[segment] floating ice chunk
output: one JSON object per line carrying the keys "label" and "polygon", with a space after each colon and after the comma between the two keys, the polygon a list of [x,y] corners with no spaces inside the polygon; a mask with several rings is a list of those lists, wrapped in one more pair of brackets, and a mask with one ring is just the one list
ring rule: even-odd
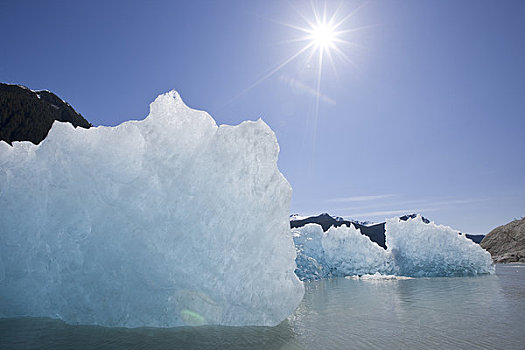
{"label": "floating ice chunk", "polygon": [[377,272],[388,273],[392,272],[393,266],[389,254],[382,248],[371,240],[352,225],[348,226],[331,227],[327,232],[323,232],[322,227],[316,224],[308,224],[303,227],[293,230],[297,253],[297,268],[296,273],[300,279],[315,279],[332,276],[363,275]]}
{"label": "floating ice chunk", "polygon": [[296,274],[303,280],[335,276],[370,275],[390,275],[419,277],[448,276],[461,276],[494,273],[494,267],[489,253],[473,242],[449,227],[423,222],[421,215],[406,221],[396,218],[387,220],[385,233],[387,250],[383,249],[353,226],[331,227],[327,232],[323,232],[322,227],[316,224],[310,224],[300,228],[292,229],[297,252],[297,267]]}
{"label": "floating ice chunk", "polygon": [[323,237],[325,236],[321,226],[317,224],[308,224],[300,228],[292,229],[293,238],[297,252],[296,262],[297,266],[295,273],[302,280],[318,279],[331,276],[330,269],[325,260],[326,256],[323,249],[322,244]]}
{"label": "floating ice chunk", "polygon": [[294,273],[296,253],[290,233],[288,216],[291,188],[277,168],[278,146],[274,133],[263,121],[245,122],[237,126],[217,126],[208,113],[187,108],[175,91],[160,96],[151,104],[149,116],[145,120],[127,122],[115,127],[73,128],[70,124],[55,122],[46,139],[38,146],[25,142],[15,142],[13,148],[0,141],[0,317],[25,316],[59,317],[69,323],[132,327],[147,326],[163,327],[210,324],[237,325],[275,325],[291,314],[302,299],[304,288]]}
{"label": "floating ice chunk", "polygon": [[340,276],[370,274],[377,272],[386,273],[391,273],[393,267],[389,254],[377,244],[373,242],[352,225],[348,226],[343,225],[339,227],[332,227],[327,231],[322,243],[326,256],[326,260],[331,269],[333,275]]}
{"label": "floating ice chunk", "polygon": [[494,269],[490,253],[457,231],[447,226],[437,225],[432,222],[425,224],[420,216],[404,221],[397,218],[386,220],[386,245],[394,258],[399,274],[418,277],[451,276],[463,276],[494,273]]}
{"label": "floating ice chunk", "polygon": [[381,281],[398,280],[402,280],[413,279],[413,277],[402,276],[392,275],[387,275],[377,272],[374,274],[357,275],[349,276],[344,277],[347,279],[354,279],[368,281]]}

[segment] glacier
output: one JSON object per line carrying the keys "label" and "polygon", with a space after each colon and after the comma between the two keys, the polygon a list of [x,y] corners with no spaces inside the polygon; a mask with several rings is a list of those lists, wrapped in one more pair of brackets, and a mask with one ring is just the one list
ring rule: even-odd
{"label": "glacier", "polygon": [[291,314],[302,300],[305,287],[294,273],[296,253],[288,221],[291,187],[277,168],[279,147],[274,133],[262,120],[244,122],[236,126],[218,125],[208,113],[188,108],[174,90],[158,97],[150,106],[150,114],[143,120],[126,122],[115,127],[73,128],[70,124],[55,122],[46,139],[38,147],[28,142],[0,143],[0,317],[33,316],[59,318],[70,324],[87,324],[124,327],[165,327],[212,324],[231,325],[276,325]]}
{"label": "glacier", "polygon": [[325,233],[319,224],[308,224],[300,228],[292,229],[293,237],[297,252],[297,275],[302,281],[330,277],[342,277],[360,275],[389,275],[417,277],[469,276],[495,273],[490,253],[455,230],[447,226],[425,223],[420,215],[406,221],[398,218],[388,219],[385,224],[386,250],[371,240],[352,225],[348,226],[330,227]]}

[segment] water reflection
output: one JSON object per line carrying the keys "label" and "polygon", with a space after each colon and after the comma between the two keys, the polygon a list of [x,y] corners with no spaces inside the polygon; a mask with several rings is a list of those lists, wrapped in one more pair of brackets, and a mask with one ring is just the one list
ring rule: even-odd
{"label": "water reflection", "polygon": [[[300,306],[293,315],[276,327],[234,327],[208,326],[165,329],[145,328],[133,329],[86,326],[69,326],[58,320],[29,318],[15,319],[0,319],[0,348],[92,349],[325,349],[525,349],[525,336],[522,327],[525,321],[525,269],[523,264],[516,266],[498,266],[496,275],[473,277],[435,278],[420,278],[404,280],[368,280],[339,278],[306,283],[306,294]],[[187,317],[194,320],[196,316],[188,313]]]}
{"label": "water reflection", "polygon": [[120,328],[110,328],[94,326],[70,326],[61,321],[45,318],[20,318],[16,319],[0,319],[0,348],[17,348],[24,349],[28,348],[51,349],[144,349],[302,349],[299,345],[295,344],[293,332],[288,320],[275,327],[231,327],[217,326],[181,327],[168,329],[150,328],[138,328],[134,329]]}

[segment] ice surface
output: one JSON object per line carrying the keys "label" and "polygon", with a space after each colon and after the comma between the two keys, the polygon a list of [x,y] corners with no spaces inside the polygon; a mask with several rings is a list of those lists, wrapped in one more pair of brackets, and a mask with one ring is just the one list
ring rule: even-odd
{"label": "ice surface", "polygon": [[275,325],[291,314],[302,299],[304,288],[294,273],[296,255],[289,227],[289,207],[291,188],[277,168],[278,146],[274,133],[263,121],[244,122],[237,126],[218,126],[206,112],[193,110],[187,107],[175,91],[160,96],[151,104],[149,117],[142,121],[130,121],[116,127],[76,128],[66,123],[55,122],[47,138],[38,146],[25,142],[14,142],[13,148],[0,141],[0,317],[23,316],[43,316],[60,318],[69,323],[132,327],[145,326],[164,327],[207,324],[240,325]]}
{"label": "ice surface", "polygon": [[300,279],[315,279],[333,276],[341,276],[371,274],[376,272],[387,273],[391,272],[393,267],[389,254],[382,248],[371,240],[352,225],[348,226],[330,227],[325,233],[319,224],[308,224],[300,228],[293,229],[294,239],[297,250],[297,268],[296,273]]}
{"label": "ice surface", "polygon": [[420,277],[449,276],[462,276],[493,273],[494,267],[489,253],[473,242],[449,227],[423,222],[421,216],[404,221],[397,218],[386,220],[386,251],[353,226],[332,227],[324,233],[320,225],[311,224],[292,230],[297,251],[297,275],[302,280],[323,278],[333,276],[371,275],[377,274]]}
{"label": "ice surface", "polygon": [[389,252],[393,255],[399,274],[409,276],[421,277],[446,276],[464,276],[481,274],[494,273],[494,269],[490,253],[485,250],[464,235],[460,235],[459,232],[447,226],[437,225],[432,222],[428,224],[423,223],[420,215],[418,217],[404,221],[397,218],[386,220],[386,244]]}

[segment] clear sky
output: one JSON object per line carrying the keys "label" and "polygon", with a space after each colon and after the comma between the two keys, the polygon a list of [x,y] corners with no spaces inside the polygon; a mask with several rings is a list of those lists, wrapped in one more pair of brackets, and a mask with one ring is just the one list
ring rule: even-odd
{"label": "clear sky", "polygon": [[[331,49],[332,61],[325,55],[318,95],[318,52],[306,51],[271,74],[275,67],[309,43],[294,41],[305,34],[291,26],[307,27],[314,16],[310,1],[0,1],[0,81],[54,91],[95,125],[115,125],[130,119],[143,119],[148,113],[149,104],[159,94],[175,88],[190,107],[208,111],[219,124],[238,124],[241,120],[263,118],[275,131],[281,147],[279,167],[293,187],[292,213],[311,214],[325,212],[346,217],[376,221],[414,210],[435,221],[469,233],[484,233],[525,213],[525,1],[357,1],[327,2],[328,16],[339,6],[338,19],[353,13],[338,29],[343,30],[358,29],[340,34],[338,38],[347,42],[336,44],[342,55]],[[324,2],[312,3],[322,14]]]}

